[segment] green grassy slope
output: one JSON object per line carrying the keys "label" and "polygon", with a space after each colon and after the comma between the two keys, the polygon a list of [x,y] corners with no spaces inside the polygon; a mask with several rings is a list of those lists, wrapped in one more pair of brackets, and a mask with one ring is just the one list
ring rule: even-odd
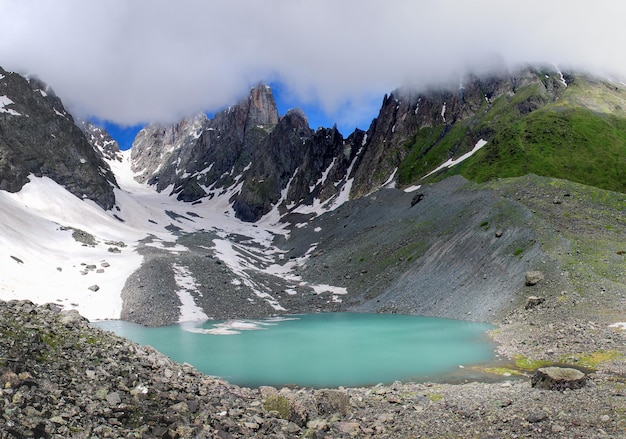
{"label": "green grassy slope", "polygon": [[531,173],[549,177],[561,178],[615,191],[626,192],[626,87],[579,76],[567,87],[549,91],[539,82],[522,87],[513,95],[504,95],[484,104],[475,117],[460,121],[451,126],[439,126],[424,128],[417,133],[399,170],[400,185],[411,184],[451,157],[457,157],[470,150],[479,138],[487,140],[487,145],[468,160],[448,170],[443,170],[425,180],[437,180],[453,174],[460,174],[471,180],[481,182],[497,178],[514,177]]}

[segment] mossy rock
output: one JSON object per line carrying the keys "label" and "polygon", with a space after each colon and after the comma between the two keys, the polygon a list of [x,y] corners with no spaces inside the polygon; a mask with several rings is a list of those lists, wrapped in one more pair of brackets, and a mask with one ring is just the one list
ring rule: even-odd
{"label": "mossy rock", "polygon": [[269,412],[274,412],[278,413],[279,417],[286,420],[289,420],[291,415],[292,409],[292,405],[290,401],[284,396],[279,394],[275,394],[267,397],[263,405],[265,409]]}

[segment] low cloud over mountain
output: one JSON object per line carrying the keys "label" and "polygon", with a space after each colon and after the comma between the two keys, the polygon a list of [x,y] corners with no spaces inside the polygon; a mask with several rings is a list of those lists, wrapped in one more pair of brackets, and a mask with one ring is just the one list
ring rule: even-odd
{"label": "low cloud over mountain", "polygon": [[22,72],[35,72],[56,89],[75,116],[98,118],[128,125],[147,122],[171,122],[200,111],[217,111],[246,95],[250,86],[260,81],[281,81],[289,102],[319,105],[331,120],[361,126],[376,114],[382,93],[408,83],[422,88],[443,81],[456,81],[468,68],[475,71],[512,66],[520,62],[539,62],[604,71],[617,75],[626,73],[626,59],[617,55],[626,44],[626,32],[622,24],[626,6],[617,0],[604,1],[601,7],[590,7],[587,1],[569,1],[506,3],[490,0],[463,2],[449,0],[434,2],[403,0],[363,2],[357,1],[263,1],[210,2],[148,0],[79,2],[66,0],[51,2],[0,0],[0,55],[3,67]]}

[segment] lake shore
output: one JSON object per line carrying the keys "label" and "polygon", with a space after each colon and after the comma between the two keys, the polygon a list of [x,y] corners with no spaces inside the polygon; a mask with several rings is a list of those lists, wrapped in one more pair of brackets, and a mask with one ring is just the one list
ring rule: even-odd
{"label": "lake shore", "polygon": [[[314,389],[306,388],[242,388],[202,374],[189,365],[176,363],[149,347],[143,347],[93,327],[76,312],[62,311],[54,305],[36,306],[29,302],[0,302],[1,351],[0,429],[6,437],[86,437],[267,438],[381,437],[386,438],[449,437],[547,437],[616,438],[623,434],[626,423],[626,392],[622,358],[602,362],[585,387],[561,392],[532,388],[528,377],[491,383],[473,382],[462,384],[425,383],[399,383],[362,388]],[[616,344],[624,344],[624,332],[611,328],[594,334],[612,338]],[[577,328],[564,322],[562,327],[575,336]],[[516,328],[514,321],[503,333]],[[561,341],[574,343],[575,339],[566,337]],[[503,351],[515,345],[501,345]]]}

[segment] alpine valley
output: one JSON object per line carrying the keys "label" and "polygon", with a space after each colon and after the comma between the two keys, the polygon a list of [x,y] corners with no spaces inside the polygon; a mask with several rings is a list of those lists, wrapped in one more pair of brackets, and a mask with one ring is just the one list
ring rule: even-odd
{"label": "alpine valley", "polygon": [[[378,116],[366,131],[356,130],[345,138],[335,127],[310,129],[305,113],[296,109],[278,115],[271,87],[259,83],[248,96],[210,118],[203,113],[171,125],[149,125],[138,133],[130,151],[120,151],[116,142],[93,123],[75,120],[44,82],[0,69],[0,300],[27,299],[37,304],[54,303],[58,309],[76,310],[88,319],[121,319],[150,327],[201,319],[257,318],[311,312],[356,311],[398,313],[490,322],[498,326],[491,334],[503,356],[513,363],[502,373],[523,373],[547,361],[597,369],[599,384],[580,397],[598,402],[598,411],[623,404],[626,325],[626,84],[551,66],[529,66],[480,76],[469,75],[457,84],[442,85],[439,89],[415,90],[401,87],[383,98]],[[469,402],[445,386],[442,390],[395,389],[361,394],[367,400],[386,401],[385,395],[404,395],[395,401],[421,413],[426,405],[435,420],[455,409],[449,437],[539,437],[548,430],[563,437],[608,437],[626,427],[623,405],[602,422],[588,418],[605,412],[584,411],[572,415],[566,402],[552,401],[553,412],[546,413],[542,402],[528,402],[527,391],[514,384],[510,394],[491,404],[478,398]],[[323,428],[307,427],[306,419],[292,435],[270,437],[300,437],[307,428],[327,432],[331,437],[380,437],[373,425],[328,421]],[[503,413],[512,404],[523,414],[502,428]],[[405,437],[414,426],[407,420],[390,437]],[[426,437],[442,434],[431,422],[421,426]],[[398,402],[414,391],[430,395],[410,402]],[[484,435],[461,427],[470,418]],[[238,423],[243,438],[255,428]],[[367,413],[374,423],[383,407]]]}

